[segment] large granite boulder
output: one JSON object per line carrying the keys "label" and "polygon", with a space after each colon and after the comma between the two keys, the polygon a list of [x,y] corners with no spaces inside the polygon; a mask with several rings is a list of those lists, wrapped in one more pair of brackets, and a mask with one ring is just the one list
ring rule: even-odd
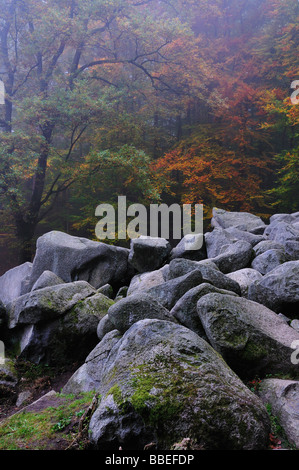
{"label": "large granite boulder", "polygon": [[19,342],[20,348],[19,357],[30,361],[37,364],[44,363],[57,366],[71,364],[75,362],[82,362],[98,342],[97,331],[98,324],[103,317],[107,315],[108,309],[115,302],[99,293],[79,301],[62,315],[49,321],[43,321],[25,326],[22,331]]}
{"label": "large granite boulder", "polygon": [[197,304],[197,310],[206,334],[211,344],[223,357],[231,368],[242,377],[251,377],[255,375],[270,373],[298,373],[298,366],[291,363],[291,356],[293,352],[292,345],[294,341],[299,341],[299,334],[275,313],[264,306],[244,298],[212,293],[201,298]]}
{"label": "large granite boulder", "polygon": [[253,257],[253,251],[252,246],[249,242],[240,240],[234,243],[222,246],[219,254],[215,257],[211,259],[224,274],[232,272],[245,268],[249,266]]}
{"label": "large granite boulder", "polygon": [[103,243],[69,235],[58,231],[52,231],[42,236],[37,240],[36,253],[33,261],[32,272],[30,280],[30,289],[45,270],[51,271],[59,277],[65,282],[71,282],[79,280],[84,280],[96,288],[98,288],[108,283],[117,286],[122,283],[126,283],[133,272],[129,269],[128,262],[129,249],[112,246]]}
{"label": "large granite boulder", "polygon": [[268,406],[270,406],[271,414],[277,417],[280,425],[283,429],[287,437],[289,443],[299,449],[299,382],[292,380],[270,379],[266,379],[261,382],[258,393],[264,403]]}
{"label": "large granite boulder", "polygon": [[128,296],[139,291],[145,290],[149,288],[163,283],[167,280],[168,268],[169,265],[165,265],[160,269],[148,272],[137,274],[132,278],[127,292]]}
{"label": "large granite boulder", "polygon": [[202,276],[203,282],[207,282],[211,284],[220,289],[224,289],[232,291],[239,295],[241,293],[240,288],[238,283],[221,272],[216,265],[216,264],[211,261],[210,263],[206,262],[199,262],[188,260],[180,259],[176,259],[171,261],[169,265],[169,279],[174,279],[180,276],[186,275],[187,273],[191,272],[196,269],[201,272]]}
{"label": "large granite boulder", "polygon": [[257,216],[247,212],[232,212],[226,211],[222,209],[213,208],[213,216],[210,224],[214,227],[218,227],[226,229],[230,227],[234,227],[240,230],[248,231],[257,234],[262,234],[266,227],[265,223],[263,222],[261,218]]}
{"label": "large granite boulder", "polygon": [[163,266],[167,260],[171,251],[171,245],[166,239],[162,238],[158,238],[142,236],[136,239],[132,239],[131,242],[129,257],[129,263],[140,273],[156,270]]}
{"label": "large granite boulder", "polygon": [[46,270],[41,275],[34,284],[31,289],[31,291],[33,291],[41,289],[47,287],[55,286],[60,284],[64,284],[64,281],[59,277],[57,275],[50,271]]}
{"label": "large granite boulder", "polygon": [[231,295],[236,296],[238,295],[234,292],[222,289],[220,289],[209,283],[204,282],[201,284],[191,289],[182,296],[175,305],[169,313],[180,322],[180,323],[196,333],[203,338],[207,339],[206,335],[197,311],[197,303],[199,299],[209,293],[215,292],[217,293]]}
{"label": "large granite boulder", "polygon": [[9,303],[30,290],[27,284],[32,272],[32,263],[26,262],[26,263],[11,269],[4,274],[0,278],[0,299],[3,303],[5,305]]}
{"label": "large granite boulder", "polygon": [[96,293],[95,289],[91,285],[84,281],[76,281],[74,282],[61,284],[36,290],[19,297],[13,302],[7,305],[7,309],[9,321],[8,324],[9,328],[14,328],[17,326],[27,324],[34,324],[47,321],[52,320],[61,316],[73,307],[78,302]]}
{"label": "large granite boulder", "polygon": [[200,271],[195,269],[188,273],[182,276],[170,280],[163,283],[159,285],[154,286],[144,291],[154,298],[167,309],[170,310],[175,304],[187,291],[196,286],[202,283],[202,275]]}
{"label": "large granite boulder", "polygon": [[110,322],[114,325],[114,329],[116,329],[123,333],[129,329],[134,323],[144,319],[158,319],[171,321],[175,321],[174,317],[171,316],[168,310],[164,307],[155,299],[146,293],[142,292],[138,292],[127,297],[119,301],[110,307],[108,311],[108,315]]}
{"label": "large granite boulder", "polygon": [[252,268],[243,268],[243,269],[235,271],[226,275],[228,278],[236,282],[237,282],[240,287],[241,291],[241,295],[244,297],[248,297],[248,292],[249,286],[253,283],[261,280],[262,278],[262,274],[256,270]]}
{"label": "large granite boulder", "polygon": [[205,243],[205,238],[203,234],[188,234],[183,237],[180,241],[171,251],[170,256],[170,260],[177,258],[183,258],[198,261],[202,260],[207,258],[207,253]]}
{"label": "large granite boulder", "polygon": [[278,249],[270,249],[255,257],[251,264],[252,268],[264,275],[268,273],[277,267],[284,263],[288,261],[288,257],[286,255],[284,250]]}
{"label": "large granite boulder", "polygon": [[248,295],[249,299],[264,305],[278,313],[284,313],[295,318],[299,318],[298,310],[299,304],[299,261],[289,261],[277,267],[265,275],[260,281],[253,283],[249,286]]}
{"label": "large granite boulder", "polygon": [[269,420],[266,410],[260,401],[241,381],[225,363],[221,357],[200,337],[185,327],[164,320],[141,320],[133,325],[120,339],[115,331],[108,333],[86,360],[85,364],[75,373],[63,390],[66,394],[94,388],[101,395],[101,401],[90,422],[89,433],[91,441],[97,449],[116,450],[121,446],[124,451],[142,449],[150,442],[155,442],[158,449],[170,449],[172,445],[189,435],[205,449],[264,449],[267,445],[269,426]]}

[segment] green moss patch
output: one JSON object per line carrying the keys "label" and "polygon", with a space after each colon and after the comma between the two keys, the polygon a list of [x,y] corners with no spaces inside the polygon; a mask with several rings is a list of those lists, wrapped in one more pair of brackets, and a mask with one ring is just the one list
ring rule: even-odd
{"label": "green moss patch", "polygon": [[75,438],[78,431],[78,427],[80,419],[84,412],[89,407],[95,392],[81,393],[77,398],[72,395],[58,395],[56,405],[48,407],[39,411],[26,411],[16,414],[2,422],[0,425],[0,450],[37,450],[66,449]]}

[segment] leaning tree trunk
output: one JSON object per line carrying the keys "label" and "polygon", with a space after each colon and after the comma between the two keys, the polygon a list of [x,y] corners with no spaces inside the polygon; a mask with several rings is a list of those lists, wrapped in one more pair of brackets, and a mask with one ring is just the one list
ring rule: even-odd
{"label": "leaning tree trunk", "polygon": [[38,160],[33,183],[33,188],[30,199],[25,209],[17,212],[15,216],[16,230],[16,234],[19,252],[19,261],[22,263],[32,260],[33,248],[32,244],[36,228],[39,221],[40,210],[42,206],[42,198],[45,184],[46,172],[52,134],[54,126],[52,125],[46,125],[43,129],[43,136],[45,137],[45,141],[40,150],[40,155]]}

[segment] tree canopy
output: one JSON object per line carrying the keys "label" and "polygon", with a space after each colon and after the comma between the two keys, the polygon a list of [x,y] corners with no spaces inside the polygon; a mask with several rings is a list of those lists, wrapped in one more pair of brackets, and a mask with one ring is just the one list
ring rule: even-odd
{"label": "tree canopy", "polygon": [[275,210],[298,211],[298,135],[299,107],[290,100],[292,82],[299,79],[299,6],[297,0],[121,0],[0,0],[0,78],[5,84],[5,104],[0,106],[0,206],[4,241],[6,233],[18,243],[21,261],[31,259],[34,237],[47,227],[94,236],[94,210],[100,202],[117,203],[117,195],[126,195],[129,202],[156,202],[203,203],[208,217],[213,206],[234,210],[250,210],[265,217]]}

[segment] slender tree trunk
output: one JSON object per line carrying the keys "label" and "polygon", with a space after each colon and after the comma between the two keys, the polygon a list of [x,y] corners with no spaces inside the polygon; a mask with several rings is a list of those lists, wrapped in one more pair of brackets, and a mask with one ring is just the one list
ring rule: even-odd
{"label": "slender tree trunk", "polygon": [[33,249],[32,242],[39,219],[40,211],[42,204],[42,199],[45,183],[47,164],[49,153],[50,145],[53,129],[53,125],[45,125],[43,132],[45,139],[45,143],[42,145],[36,169],[31,197],[28,205],[24,212],[18,211],[15,216],[16,230],[16,234],[19,246],[19,257],[21,264],[27,261],[31,261]]}

